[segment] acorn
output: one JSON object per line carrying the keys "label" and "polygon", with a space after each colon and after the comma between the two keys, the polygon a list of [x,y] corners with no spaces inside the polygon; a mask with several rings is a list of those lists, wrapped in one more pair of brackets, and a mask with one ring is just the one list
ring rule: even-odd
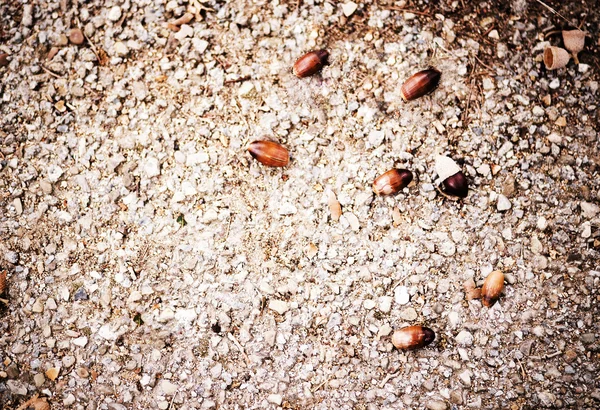
{"label": "acorn", "polygon": [[378,195],[387,195],[396,194],[410,184],[413,179],[413,173],[405,169],[392,169],[377,177],[373,183],[373,191]]}
{"label": "acorn", "polygon": [[433,342],[435,338],[435,334],[432,329],[422,326],[417,325],[415,326],[411,326],[405,327],[394,332],[392,336],[392,343],[396,348],[404,350],[411,350],[421,348],[428,345]]}
{"label": "acorn", "polygon": [[9,58],[8,60],[9,55],[6,53],[0,53],[0,67],[4,67],[9,65]]}
{"label": "acorn", "polygon": [[443,193],[464,199],[468,194],[468,182],[460,167],[451,158],[444,156],[437,156],[435,165],[436,171],[444,187]]}
{"label": "acorn", "polygon": [[573,57],[575,64],[579,64],[578,53],[582,51],[584,47],[585,43],[585,33],[581,30],[576,29],[574,30],[563,30],[562,33],[563,41],[566,49],[570,52]]}
{"label": "acorn", "polygon": [[401,97],[406,101],[410,101],[425,95],[434,90],[437,86],[441,76],[441,72],[432,67],[428,69],[418,72],[405,81],[401,88]]}
{"label": "acorn", "polygon": [[545,65],[548,70],[553,70],[565,67],[568,63],[570,59],[570,56],[567,50],[559,47],[550,46],[544,50],[543,59]]}
{"label": "acorn", "polygon": [[285,167],[289,162],[289,153],[287,149],[281,145],[272,141],[265,140],[261,141],[255,141],[250,144],[247,149],[250,154],[257,160],[264,165],[274,167]]}
{"label": "acorn", "polygon": [[7,271],[5,270],[0,272],[0,295],[1,297],[6,290],[7,288]]}
{"label": "acorn", "polygon": [[502,291],[504,287],[504,274],[500,271],[493,271],[487,276],[481,289],[481,296],[483,305],[487,307],[491,307],[499,298]]}
{"label": "acorn", "polygon": [[327,60],[329,56],[329,52],[325,50],[319,50],[315,51],[312,51],[304,55],[297,60],[293,67],[293,74],[300,78],[308,77],[317,73],[328,63]]}

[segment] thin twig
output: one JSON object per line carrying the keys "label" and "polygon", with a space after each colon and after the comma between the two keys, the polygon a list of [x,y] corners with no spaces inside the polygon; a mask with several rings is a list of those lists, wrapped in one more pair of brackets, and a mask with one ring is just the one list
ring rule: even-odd
{"label": "thin twig", "polygon": [[224,81],[224,84],[231,84],[245,81],[250,79],[252,77],[249,75],[241,77],[238,77],[240,78]]}
{"label": "thin twig", "polygon": [[493,72],[494,70],[493,68],[487,65],[480,60],[477,56],[473,55],[474,58],[483,66],[489,70]]}
{"label": "thin twig", "polygon": [[251,364],[251,362],[249,358],[245,352],[244,349],[235,337],[230,331],[227,335],[229,339],[233,342],[240,351],[244,358],[248,366],[252,365]]}
{"label": "thin twig", "polygon": [[40,65],[43,70],[47,73],[57,78],[63,78],[63,77],[47,68],[43,65]]}
{"label": "thin twig", "polygon": [[476,62],[473,62],[473,67],[470,74],[469,73],[468,83],[470,91],[467,101],[467,103],[466,108],[464,113],[463,122],[465,126],[468,124],[468,116],[470,105],[470,103],[473,91],[472,82],[472,78],[471,78],[475,70],[476,66]]}
{"label": "thin twig", "polygon": [[8,305],[8,301],[9,300],[5,299],[0,298],[0,302],[4,303]]}
{"label": "thin twig", "polygon": [[324,381],[317,386],[315,388],[311,389],[311,393],[313,393],[317,391],[326,384],[329,380],[328,379]]}
{"label": "thin twig", "polygon": [[554,357],[559,356],[563,352],[559,350],[551,354],[549,354],[544,356],[544,359],[550,359]]}
{"label": "thin twig", "polygon": [[408,13],[430,17],[433,17],[433,15],[429,13],[415,10],[407,9],[402,7],[394,6],[389,6],[384,9],[390,10],[399,11],[400,11]]}
{"label": "thin twig", "polygon": [[180,392],[176,392],[173,396],[170,402],[169,406],[169,410],[171,410],[173,405],[174,400],[177,395]]}
{"label": "thin twig", "polygon": [[556,15],[560,17],[568,23],[570,24],[569,20],[562,15],[554,9],[542,1],[540,0],[535,0],[539,3],[545,7],[549,10]]}

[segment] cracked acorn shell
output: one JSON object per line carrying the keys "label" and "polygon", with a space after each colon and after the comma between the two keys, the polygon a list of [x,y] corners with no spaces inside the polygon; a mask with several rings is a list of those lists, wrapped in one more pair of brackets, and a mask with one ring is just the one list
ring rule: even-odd
{"label": "cracked acorn shell", "polygon": [[493,271],[487,276],[481,289],[481,294],[482,302],[484,306],[489,307],[493,306],[498,299],[503,290],[504,286],[504,274],[500,271]]}
{"label": "cracked acorn shell", "polygon": [[289,162],[289,153],[287,149],[281,145],[272,141],[265,140],[261,141],[255,141],[250,144],[247,149],[250,154],[258,161],[264,165],[274,167],[285,167]]}
{"label": "cracked acorn shell", "polygon": [[411,350],[421,348],[428,345],[434,341],[435,337],[435,332],[431,329],[427,327],[418,325],[412,326],[405,327],[394,332],[392,336],[392,344],[397,348],[403,350]]}
{"label": "cracked acorn shell", "polygon": [[570,56],[567,50],[559,47],[550,46],[545,49],[543,55],[543,60],[545,65],[548,70],[553,70],[565,67],[568,63],[570,59]]}
{"label": "cracked acorn shell", "polygon": [[434,90],[438,84],[442,73],[436,69],[431,67],[431,68],[418,72],[405,81],[401,88],[401,96],[404,101],[410,101],[425,95]]}
{"label": "cracked acorn shell", "polygon": [[321,70],[323,66],[327,64],[327,60],[329,56],[329,52],[326,50],[318,50],[316,51],[312,51],[304,55],[298,59],[295,63],[293,67],[293,74],[300,78],[308,77],[315,74]]}
{"label": "cracked acorn shell", "polygon": [[400,191],[410,184],[413,179],[413,173],[405,169],[392,169],[377,177],[373,183],[373,191],[378,195],[389,195],[394,194]]}

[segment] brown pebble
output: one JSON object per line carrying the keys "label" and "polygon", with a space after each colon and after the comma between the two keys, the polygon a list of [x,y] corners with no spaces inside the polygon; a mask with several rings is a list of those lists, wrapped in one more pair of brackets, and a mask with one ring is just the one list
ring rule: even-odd
{"label": "brown pebble", "polygon": [[70,30],[69,35],[69,40],[72,44],[79,45],[83,44],[85,40],[85,38],[82,31],[78,28],[75,28]]}

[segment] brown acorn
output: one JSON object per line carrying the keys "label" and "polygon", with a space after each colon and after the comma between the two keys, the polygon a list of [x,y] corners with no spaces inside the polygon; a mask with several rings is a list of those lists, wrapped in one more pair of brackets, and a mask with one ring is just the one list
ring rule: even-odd
{"label": "brown acorn", "polygon": [[489,274],[485,280],[483,285],[481,289],[481,293],[482,301],[483,305],[487,307],[491,307],[499,298],[502,291],[504,287],[504,274],[500,271],[494,271]]}
{"label": "brown acorn", "polygon": [[413,174],[409,171],[405,169],[392,169],[377,177],[373,183],[373,191],[378,195],[389,195],[397,193],[407,186],[413,179]]}
{"label": "brown acorn", "polygon": [[443,181],[444,188],[444,192],[450,195],[456,196],[462,198],[467,197],[468,193],[468,183],[466,177],[461,171],[456,174],[450,177]]}
{"label": "brown acorn", "polygon": [[438,175],[442,181],[443,189],[444,187],[443,193],[457,197],[464,198],[468,196],[468,182],[460,167],[451,158],[444,156],[437,156],[435,166]]}
{"label": "brown acorn", "polygon": [[411,326],[405,327],[394,332],[392,336],[392,343],[396,348],[404,350],[410,350],[423,347],[433,342],[435,338],[435,332],[428,327],[418,326]]}
{"label": "brown acorn", "polygon": [[327,64],[327,60],[329,56],[329,52],[325,50],[319,50],[315,51],[312,51],[304,55],[296,61],[293,67],[293,74],[300,78],[308,77],[318,72]]}
{"label": "brown acorn", "polygon": [[10,56],[6,53],[0,53],[0,67],[3,67],[8,66],[9,62],[8,56]]}
{"label": "brown acorn", "polygon": [[401,97],[406,101],[410,101],[425,95],[434,90],[438,84],[442,73],[434,68],[429,68],[429,69],[418,72],[405,81],[401,88]]}
{"label": "brown acorn", "polygon": [[255,141],[250,144],[247,149],[250,154],[257,160],[264,165],[274,167],[283,167],[287,165],[289,161],[289,154],[287,149],[281,145],[272,141],[264,140],[262,141]]}
{"label": "brown acorn", "polygon": [[0,273],[0,296],[4,293],[7,288],[7,271],[5,270],[1,272]]}

